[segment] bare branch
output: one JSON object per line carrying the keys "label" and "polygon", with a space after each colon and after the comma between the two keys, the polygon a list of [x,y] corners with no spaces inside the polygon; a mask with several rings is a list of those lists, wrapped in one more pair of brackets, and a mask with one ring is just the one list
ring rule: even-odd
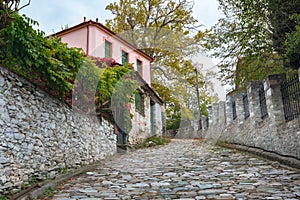
{"label": "bare branch", "polygon": [[[20,8],[15,9],[18,11],[30,5],[31,1],[32,0],[28,0],[28,3],[24,5]],[[18,5],[19,7],[19,3],[20,3],[19,1]]]}

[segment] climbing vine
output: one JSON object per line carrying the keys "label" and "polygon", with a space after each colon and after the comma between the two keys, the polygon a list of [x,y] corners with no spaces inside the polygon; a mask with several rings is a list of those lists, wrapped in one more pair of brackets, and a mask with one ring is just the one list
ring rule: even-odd
{"label": "climbing vine", "polygon": [[6,67],[27,78],[37,85],[55,95],[61,99],[70,96],[70,92],[72,89],[74,79],[78,70],[82,64],[84,59],[84,54],[80,49],[74,48],[68,48],[66,44],[62,43],[59,38],[51,38],[45,37],[43,32],[34,30],[31,25],[37,24],[38,23],[26,17],[15,14],[15,20],[9,25],[7,27],[0,30],[0,63]]}
{"label": "climbing vine", "polygon": [[[58,38],[50,37],[45,37],[44,32],[33,29],[32,25],[36,25],[38,23],[25,16],[21,16],[16,13],[12,13],[13,21],[5,27],[0,29],[0,64],[22,76],[54,96],[79,109],[88,113],[91,111],[89,105],[94,105],[98,115],[102,118],[102,116],[114,122],[113,114],[113,110],[111,106],[111,98],[114,93],[119,94],[117,108],[122,111],[122,118],[126,121],[130,121],[130,113],[126,111],[126,107],[134,91],[137,87],[137,82],[133,76],[133,67],[129,64],[122,66],[118,65],[114,59],[87,57],[81,49],[77,48],[70,48]],[[130,123],[126,122],[126,127],[130,127]]]}

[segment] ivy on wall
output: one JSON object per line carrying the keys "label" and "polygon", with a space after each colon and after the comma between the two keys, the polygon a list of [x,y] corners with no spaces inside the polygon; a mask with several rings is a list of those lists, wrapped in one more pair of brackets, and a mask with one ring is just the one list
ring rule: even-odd
{"label": "ivy on wall", "polygon": [[133,69],[132,65],[128,64],[121,66],[116,63],[114,59],[108,58],[103,59],[92,57],[87,57],[81,49],[77,48],[70,48],[65,44],[61,42],[60,38],[46,37],[44,32],[33,29],[32,25],[37,25],[37,22],[25,16],[21,16],[16,13],[12,13],[13,19],[6,27],[0,29],[0,64],[28,80],[52,95],[65,102],[76,107],[85,112],[89,113],[89,105],[94,105],[101,119],[102,116],[114,122],[112,115],[111,98],[114,93],[124,94],[118,97],[123,100],[117,102],[119,109],[123,109],[126,114],[125,118],[130,117],[130,113],[126,111],[126,105],[130,100],[134,90],[132,88],[137,88],[137,82],[132,75]]}
{"label": "ivy on wall", "polygon": [[14,21],[9,25],[7,27],[0,30],[1,45],[0,50],[0,63],[20,75],[25,77],[42,88],[52,93],[61,99],[69,96],[72,89],[74,78],[75,80],[76,73],[82,64],[84,59],[84,53],[79,49],[73,48],[69,48],[57,38],[49,38],[45,37],[43,32],[34,30],[31,25],[37,24],[38,23],[24,16],[20,16],[14,13]]}

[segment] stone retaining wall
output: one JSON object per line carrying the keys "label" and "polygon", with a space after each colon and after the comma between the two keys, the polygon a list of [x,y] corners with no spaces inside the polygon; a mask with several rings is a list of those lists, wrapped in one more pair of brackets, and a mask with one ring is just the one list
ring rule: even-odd
{"label": "stone retaining wall", "polygon": [[34,86],[30,83],[5,69],[0,66],[0,194],[13,188],[19,188],[33,179],[38,179],[53,178],[60,172],[67,168],[73,168],[98,161],[116,152],[116,136],[113,132],[113,126],[104,120],[101,125],[97,119],[72,110],[68,105],[61,102]]}
{"label": "stone retaining wall", "polygon": [[[285,75],[272,75],[267,77],[264,81],[253,81],[248,84],[247,92],[242,93],[228,94],[226,98],[226,102],[222,102],[213,105],[210,111],[209,122],[210,120],[208,131],[203,132],[204,136],[209,139],[225,141],[225,142],[253,147],[276,153],[283,156],[293,157],[300,160],[300,117],[299,117],[287,122],[285,118],[281,90],[281,84],[285,79]],[[263,87],[265,95],[267,112],[269,114],[265,117],[262,117],[261,105],[259,95],[259,87]],[[247,93],[250,117],[245,117],[245,109],[243,99]],[[233,117],[233,101],[235,104],[236,118]],[[300,76],[300,68],[299,70],[299,78]]]}

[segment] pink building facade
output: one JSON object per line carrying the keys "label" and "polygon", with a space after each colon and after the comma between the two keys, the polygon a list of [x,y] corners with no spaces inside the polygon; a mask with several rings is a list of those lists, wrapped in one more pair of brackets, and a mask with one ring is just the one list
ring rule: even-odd
{"label": "pink building facade", "polygon": [[59,36],[62,40],[62,42],[67,43],[71,47],[75,47],[82,48],[87,55],[96,57],[105,58],[113,58],[119,63],[123,63],[126,54],[127,63],[133,63],[134,69],[139,72],[143,79],[151,86],[151,63],[153,60],[153,58],[142,51],[138,49],[129,43],[101,24],[96,21],[89,20],[70,28],[64,30],[55,34],[55,36]]}
{"label": "pink building facade", "polygon": [[115,59],[117,63],[123,64],[125,62],[132,63],[134,68],[140,76],[141,80],[139,90],[139,96],[135,95],[135,101],[131,107],[130,110],[133,116],[132,121],[132,128],[129,134],[118,132],[118,146],[126,146],[143,142],[148,137],[156,135],[163,135],[164,131],[164,115],[163,102],[157,94],[153,90],[151,84],[151,62],[153,62],[153,58],[141,50],[138,49],[106,27],[96,21],[88,20],[87,22],[84,18],[84,22],[72,27],[59,32],[53,35],[61,38],[62,42],[67,43],[69,47],[73,47],[82,48],[86,55],[102,58],[111,58]]}

